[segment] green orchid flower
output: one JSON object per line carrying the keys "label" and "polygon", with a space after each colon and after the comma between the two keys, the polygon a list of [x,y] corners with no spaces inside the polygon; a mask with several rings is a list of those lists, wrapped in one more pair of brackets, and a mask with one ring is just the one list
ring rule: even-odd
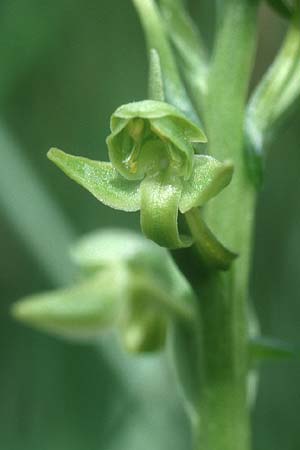
{"label": "green orchid flower", "polygon": [[200,207],[224,188],[231,180],[233,168],[230,162],[222,163],[209,156],[196,154],[193,144],[206,142],[206,137],[199,127],[188,119],[173,106],[161,101],[147,100],[123,105],[114,112],[111,119],[111,133],[107,139],[110,162],[92,161],[88,159],[69,155],[57,149],[51,149],[48,154],[49,158],[71,178],[91,192],[101,202],[113,208],[125,211],[141,211],[141,227],[144,234],[161,246],[172,249],[190,246],[193,242],[192,238],[179,233],[177,221],[179,212],[183,214],[195,207]]}
{"label": "green orchid flower", "polygon": [[193,291],[176,268],[171,258],[166,251],[138,234],[123,230],[108,230],[94,231],[80,239],[73,247],[71,253],[72,260],[81,271],[81,275],[75,284],[67,287],[26,297],[14,304],[12,311],[15,318],[36,328],[75,342],[87,343],[96,341],[104,335],[116,336],[127,351],[134,353],[139,353],[160,351],[164,347],[170,320],[176,319],[180,323],[193,323],[194,309]]}
{"label": "green orchid flower", "polygon": [[123,105],[114,112],[111,119],[111,135],[106,139],[109,150],[109,156],[112,163],[123,176],[129,180],[136,179],[142,180],[146,175],[154,175],[158,172],[169,170],[187,180],[192,174],[194,150],[192,144],[208,142],[204,133],[173,106],[165,102],[149,100]]}

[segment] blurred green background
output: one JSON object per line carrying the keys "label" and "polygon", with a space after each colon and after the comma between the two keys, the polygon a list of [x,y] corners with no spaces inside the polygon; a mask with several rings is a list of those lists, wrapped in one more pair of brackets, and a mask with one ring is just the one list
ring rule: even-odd
{"label": "blurred green background", "polygon": [[[90,195],[63,175],[44,157],[50,146],[56,146],[74,154],[79,154],[96,159],[106,159],[105,138],[109,131],[109,118],[112,111],[122,103],[145,98],[147,82],[147,61],[142,32],[130,0],[26,0],[0,0],[0,52],[1,58],[0,81],[0,238],[1,248],[0,269],[1,319],[0,336],[0,450],[162,450],[187,450],[191,448],[190,430],[179,400],[173,376],[164,356],[137,359],[125,356],[114,346],[109,337],[94,347],[69,344],[26,328],[12,320],[9,315],[9,306],[22,296],[67,283],[75,273],[68,256],[68,247],[76,237],[96,228],[116,226],[138,228],[138,215],[121,213],[102,206]],[[267,163],[265,183],[258,201],[254,259],[251,289],[264,334],[288,340],[300,346],[299,332],[300,324],[299,277],[300,217],[299,199],[300,185],[300,108],[278,138]],[[300,446],[299,416],[300,406],[300,370],[298,362],[290,362],[265,365],[262,370],[257,407],[253,415],[254,450],[298,450]],[[273,57],[284,31],[285,24],[264,7],[261,12],[259,48],[253,82],[257,81]],[[213,9],[211,0],[190,1],[190,7],[210,46],[213,32]]]}

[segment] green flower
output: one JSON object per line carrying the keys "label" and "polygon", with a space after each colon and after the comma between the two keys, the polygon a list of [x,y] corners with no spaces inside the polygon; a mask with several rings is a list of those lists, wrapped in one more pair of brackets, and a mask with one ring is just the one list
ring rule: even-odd
{"label": "green flower", "polygon": [[231,180],[233,168],[230,162],[222,163],[209,156],[196,154],[193,144],[207,142],[204,133],[173,106],[161,101],[146,100],[123,105],[115,111],[111,119],[111,133],[107,139],[110,162],[92,161],[88,159],[69,155],[57,149],[51,149],[48,154],[49,158],[71,178],[91,192],[101,202],[113,208],[126,211],[141,211],[141,227],[145,235],[161,246],[173,249],[189,246],[193,243],[191,237],[179,235],[177,222],[179,210],[183,214],[192,208],[199,207],[221,191]]}
{"label": "green flower", "polygon": [[135,353],[159,351],[165,345],[167,330],[171,319],[185,323],[192,323],[194,314],[193,307],[193,295],[191,289],[176,268],[166,251],[137,234],[123,230],[113,230],[109,229],[93,232],[79,240],[72,249],[71,256],[73,261],[81,270],[81,274],[76,283],[71,286],[56,290],[32,295],[22,299],[14,304],[12,311],[15,318],[36,328],[64,338],[82,343],[96,341],[106,333],[117,337],[125,349]]}
{"label": "green flower", "polygon": [[107,139],[110,160],[122,176],[130,180],[141,180],[147,175],[153,175],[159,172],[169,170],[187,180],[191,175],[193,167],[193,159],[194,151],[192,143],[202,143],[207,141],[203,132],[174,107],[164,102],[149,100],[121,106],[116,110],[111,119],[111,134]]}

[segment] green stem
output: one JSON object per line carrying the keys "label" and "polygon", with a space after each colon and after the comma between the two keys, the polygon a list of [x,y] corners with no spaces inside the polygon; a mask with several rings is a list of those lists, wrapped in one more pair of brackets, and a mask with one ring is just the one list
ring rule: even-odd
{"label": "green stem", "polygon": [[250,450],[250,445],[249,413],[247,405],[246,376],[247,376],[246,329],[244,305],[245,301],[241,301],[239,306],[234,301],[231,293],[232,287],[232,278],[226,273],[217,272],[211,275],[203,277],[197,293],[201,303],[200,307],[202,332],[204,371],[203,384],[200,392],[199,411],[199,422],[200,426],[196,437],[195,450]]}
{"label": "green stem", "polygon": [[250,450],[250,423],[247,402],[246,387],[248,368],[248,358],[247,343],[248,338],[247,321],[247,313],[248,281],[252,227],[255,199],[255,191],[248,178],[244,163],[243,149],[244,143],[244,119],[246,98],[256,41],[256,18],[258,2],[254,0],[228,0],[221,3],[222,8],[208,82],[208,90],[205,121],[207,128],[210,154],[221,160],[231,159],[235,167],[234,177],[230,185],[208,205],[205,217],[216,236],[229,248],[234,250],[240,255],[227,272],[208,272],[198,273],[198,279],[191,280],[198,297],[202,323],[203,350],[205,376],[202,386],[199,404],[200,427],[195,446],[196,450]]}

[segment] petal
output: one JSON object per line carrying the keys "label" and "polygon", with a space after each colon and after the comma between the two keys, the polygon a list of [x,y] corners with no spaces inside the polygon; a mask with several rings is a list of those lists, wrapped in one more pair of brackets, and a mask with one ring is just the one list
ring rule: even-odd
{"label": "petal", "polygon": [[145,100],[143,101],[133,102],[121,106],[113,113],[113,117],[117,117],[123,119],[131,119],[135,117],[139,117],[147,119],[158,118],[172,115],[181,117],[185,118],[185,116],[181,113],[173,106],[168,103],[160,101],[152,100]]}
{"label": "petal", "polygon": [[109,158],[113,167],[116,169],[121,176],[130,181],[136,181],[141,179],[143,177],[141,175],[128,167],[125,161],[127,160],[133,150],[134,146],[128,135],[125,130],[123,133],[117,134],[112,134],[107,137],[106,142],[108,149]]}
{"label": "petal", "polygon": [[190,209],[196,207],[201,206],[210,199],[219,193],[222,189],[228,185],[231,180],[233,172],[233,165],[229,162],[222,163],[209,156],[203,155],[194,155],[194,165],[191,177],[186,181],[184,182],[182,194],[179,204],[180,212],[185,213]]}
{"label": "petal", "polygon": [[67,154],[60,150],[52,148],[48,153],[48,158],[53,162],[68,176],[86,189],[101,202],[106,205],[119,210],[130,211],[136,211],[140,209],[140,182],[134,181],[129,181],[124,178],[112,167],[111,163],[91,160]]}
{"label": "petal", "polygon": [[129,119],[124,119],[117,117],[116,117],[113,115],[112,115],[110,123],[111,133],[111,135],[116,135],[118,134],[125,128],[129,121]]}
{"label": "petal", "polygon": [[187,178],[191,175],[193,160],[194,150],[190,142],[187,140],[182,132],[182,129],[178,125],[173,119],[173,117],[166,117],[162,118],[156,119],[151,120],[151,128],[159,135],[165,138],[169,141],[172,142],[175,148],[174,151],[175,152],[179,151],[179,153],[183,159],[183,173]]}
{"label": "petal", "polygon": [[181,195],[182,186],[182,182],[180,178],[175,176],[167,171],[151,176],[147,176],[141,183],[141,224],[142,230],[147,237],[157,243],[158,245],[172,249],[180,248],[190,246],[192,242],[191,238],[179,235],[177,222],[178,214],[178,206]]}

